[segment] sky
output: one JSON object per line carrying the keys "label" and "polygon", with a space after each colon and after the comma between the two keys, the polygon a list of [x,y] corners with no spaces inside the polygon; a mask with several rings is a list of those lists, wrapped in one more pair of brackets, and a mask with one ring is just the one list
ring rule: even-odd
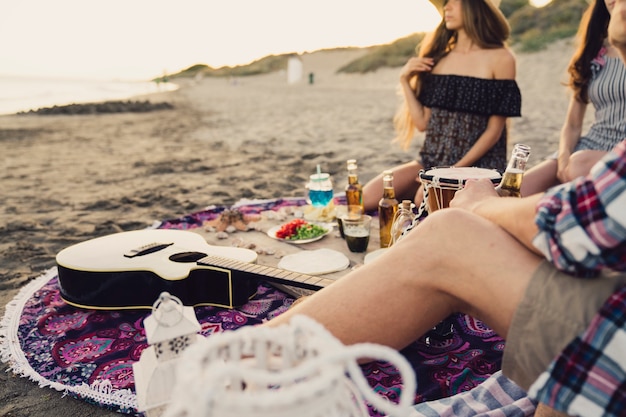
{"label": "sky", "polygon": [[349,46],[366,46],[388,43],[416,32],[432,31],[441,18],[428,0],[378,0],[374,1],[352,0],[167,0],[0,0],[0,75],[97,79],[146,80],[168,73],[174,73],[196,64],[204,64],[217,68],[222,66],[244,64],[271,54],[312,52],[319,49]]}

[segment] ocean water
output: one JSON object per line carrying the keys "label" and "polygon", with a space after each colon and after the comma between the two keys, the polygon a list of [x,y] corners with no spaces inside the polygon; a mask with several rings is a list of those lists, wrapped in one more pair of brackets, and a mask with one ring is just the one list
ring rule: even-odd
{"label": "ocean water", "polygon": [[123,100],[139,95],[175,90],[179,86],[170,82],[157,84],[153,82],[143,81],[88,80],[20,77],[16,76],[0,76],[0,114],[10,114],[22,111],[35,110],[42,107],[50,107],[54,105],[63,105],[77,103],[97,102],[109,100]]}

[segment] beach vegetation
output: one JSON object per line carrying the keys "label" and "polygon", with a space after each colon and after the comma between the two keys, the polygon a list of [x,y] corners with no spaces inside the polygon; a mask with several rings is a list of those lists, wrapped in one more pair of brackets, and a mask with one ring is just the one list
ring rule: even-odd
{"label": "beach vegetation", "polygon": [[[529,4],[528,0],[502,0],[500,7],[512,27],[510,43],[513,48],[522,52],[531,52],[543,49],[553,42],[561,39],[573,37],[577,31],[581,16],[588,5],[587,0],[553,0],[544,7],[538,8]],[[363,73],[372,72],[385,67],[400,67],[414,54],[425,33],[414,33],[388,44],[369,47],[365,54],[339,68],[337,73]],[[287,69],[288,59],[295,54],[284,54],[280,55],[270,55],[245,65],[214,68],[201,64],[194,65],[169,77],[193,77],[200,73],[207,76],[226,77],[236,77],[268,73]],[[346,49],[350,48],[338,48],[333,50]]]}
{"label": "beach vegetation", "polygon": [[[555,0],[540,9],[530,5],[527,0],[502,0],[501,9],[509,21],[511,28],[511,46],[523,52],[531,52],[541,50],[554,41],[575,36],[581,17],[588,4],[586,0]],[[354,73],[364,73],[377,70],[382,67],[398,67],[403,65],[411,56],[415,56],[416,50],[424,36],[424,33],[416,33],[389,44],[373,47],[370,52],[340,68],[337,72]]]}
{"label": "beach vegetation", "polygon": [[[543,49],[549,44],[557,40],[571,37],[576,34],[582,16],[588,5],[587,0],[555,0],[541,8],[536,8],[527,4],[512,11],[508,17],[511,27],[512,44],[523,52],[531,52]],[[503,0],[503,7],[508,1]]]}
{"label": "beach vegetation", "polygon": [[416,47],[424,37],[425,33],[415,33],[397,40],[390,44],[377,46],[372,47],[370,52],[340,68],[336,72],[351,73],[364,73],[374,71],[383,67],[398,67],[404,65],[409,57],[415,55],[416,51]]}
{"label": "beach vegetation", "polygon": [[183,70],[176,74],[170,75],[170,77],[194,77],[200,74],[204,76],[224,77],[241,76],[248,76],[269,73],[281,70],[287,68],[288,57],[294,54],[284,54],[280,55],[270,55],[245,65],[233,66],[226,66],[218,68],[213,68],[203,64],[197,64]]}

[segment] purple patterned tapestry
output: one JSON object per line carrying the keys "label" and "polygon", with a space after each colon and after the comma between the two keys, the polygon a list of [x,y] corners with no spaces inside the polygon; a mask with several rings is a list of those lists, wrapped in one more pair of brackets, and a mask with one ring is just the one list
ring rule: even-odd
{"label": "purple patterned tapestry", "polygon": [[[132,366],[147,345],[142,322],[150,311],[108,311],[79,309],[66,304],[60,297],[56,273],[52,270],[21,292],[22,302],[7,308],[7,313],[1,326],[9,345],[14,337],[14,346],[1,346],[0,353],[9,358],[14,371],[56,389],[65,390],[68,394],[109,409],[129,414],[136,414]],[[481,322],[465,315],[452,315],[433,330],[402,351],[415,370],[418,389],[414,401],[420,402],[449,396],[475,387],[500,368],[504,341]],[[260,323],[284,312],[294,301],[288,295],[267,284],[261,284],[255,297],[242,307],[231,310],[214,307],[199,307],[195,309],[204,337],[214,333]],[[364,374],[377,393],[394,401],[399,397],[401,386],[399,374],[393,367],[380,361],[361,366]],[[190,229],[202,225],[203,221],[215,218],[225,208],[217,207],[176,219],[164,221],[160,227],[174,229]],[[305,203],[298,200],[273,200],[242,205],[237,208],[248,213],[277,208],[284,205],[300,205]],[[370,415],[377,416],[378,412],[370,406]]]}

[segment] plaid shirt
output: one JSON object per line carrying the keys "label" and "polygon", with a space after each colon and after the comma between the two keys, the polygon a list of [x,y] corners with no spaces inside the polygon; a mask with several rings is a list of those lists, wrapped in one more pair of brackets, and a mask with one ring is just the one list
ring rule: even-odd
{"label": "plaid shirt", "polygon": [[413,410],[408,417],[454,417],[458,416],[469,417],[532,417],[535,413],[536,403],[528,397],[526,392],[512,381],[503,375],[501,371],[497,371],[479,385],[468,391],[462,392],[452,396],[432,401],[420,403],[413,406]]}
{"label": "plaid shirt", "polygon": [[604,268],[620,271],[626,271],[626,185],[626,141],[622,141],[602,162],[595,165],[588,177],[583,177],[550,190],[538,205],[536,220],[539,232],[532,243],[559,269],[580,277],[592,277]]}
{"label": "plaid shirt", "polygon": [[[558,268],[579,277],[591,278],[605,268],[617,271],[626,271],[626,183],[626,140],[617,146],[614,151],[593,167],[589,176],[555,188],[548,192],[538,205],[536,221],[540,231],[532,243]],[[626,287],[621,287],[604,305],[585,332],[572,341],[530,388],[529,395],[539,401],[569,415],[590,416],[626,416]]]}

